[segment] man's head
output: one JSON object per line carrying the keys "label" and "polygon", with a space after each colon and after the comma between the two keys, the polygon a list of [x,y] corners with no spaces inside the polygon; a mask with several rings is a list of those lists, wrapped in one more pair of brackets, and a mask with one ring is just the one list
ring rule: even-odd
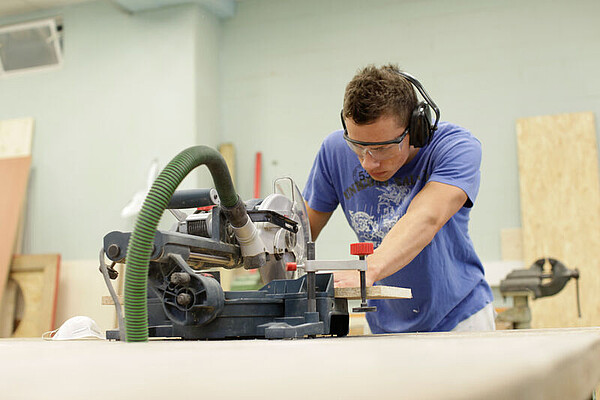
{"label": "man's head", "polygon": [[382,67],[368,66],[359,72],[346,87],[342,117],[342,122],[346,130],[345,138],[349,146],[357,155],[364,169],[377,181],[385,181],[389,179],[405,164],[412,159],[418,150],[410,147],[406,138],[411,133],[407,130],[412,112],[417,105],[417,99],[413,86],[405,78],[400,75],[397,67],[393,65],[387,65]]}
{"label": "man's head", "polygon": [[363,125],[372,123],[382,116],[395,116],[399,125],[408,126],[412,112],[417,105],[417,97],[411,83],[399,74],[400,70],[396,65],[389,64],[378,68],[373,65],[369,65],[357,73],[347,85],[344,98],[343,113],[345,118],[351,118],[356,124]]}

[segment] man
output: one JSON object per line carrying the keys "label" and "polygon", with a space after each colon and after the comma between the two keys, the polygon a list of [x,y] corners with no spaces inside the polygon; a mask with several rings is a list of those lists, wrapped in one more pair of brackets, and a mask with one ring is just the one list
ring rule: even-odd
{"label": "man", "polygon": [[[317,154],[304,191],[314,241],[339,203],[342,207],[347,219],[360,241],[372,241],[377,249],[367,259],[367,285],[382,285],[412,288],[413,300],[369,300],[370,305],[378,306],[376,312],[366,313],[372,333],[466,330],[494,330],[494,318],[491,291],[484,278],[483,268],[468,234],[469,213],[479,189],[481,150],[480,142],[463,128],[443,121],[424,140],[415,140],[421,120],[415,120],[413,115],[424,103],[419,104],[411,81],[393,65],[380,67],[369,66],[360,71],[346,87],[342,116],[343,129],[327,136]],[[359,286],[359,274],[353,270],[335,274],[335,287]],[[412,78],[421,92],[420,84]]]}

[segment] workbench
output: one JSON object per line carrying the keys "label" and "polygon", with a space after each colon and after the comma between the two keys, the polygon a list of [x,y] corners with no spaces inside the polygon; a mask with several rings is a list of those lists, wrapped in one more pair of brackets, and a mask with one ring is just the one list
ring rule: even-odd
{"label": "workbench", "polygon": [[569,329],[500,331],[485,333],[444,333],[402,334],[296,340],[251,340],[205,341],[156,340],[145,343],[125,343],[94,340],[62,342],[37,339],[0,339],[0,391],[2,399],[195,399],[475,399],[588,399],[600,381],[600,328]]}

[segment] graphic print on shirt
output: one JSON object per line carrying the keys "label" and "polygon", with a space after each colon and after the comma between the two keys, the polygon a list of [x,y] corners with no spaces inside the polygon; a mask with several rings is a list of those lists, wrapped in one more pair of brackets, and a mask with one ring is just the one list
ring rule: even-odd
{"label": "graphic print on shirt", "polygon": [[392,227],[393,227],[403,214],[407,206],[406,202],[408,201],[411,187],[406,185],[398,185],[394,183],[389,183],[385,186],[381,186],[377,185],[375,188],[379,193],[377,197],[376,206],[374,205],[362,211],[357,211],[349,210],[350,219],[350,223],[353,229],[361,241],[372,241],[377,247]]}

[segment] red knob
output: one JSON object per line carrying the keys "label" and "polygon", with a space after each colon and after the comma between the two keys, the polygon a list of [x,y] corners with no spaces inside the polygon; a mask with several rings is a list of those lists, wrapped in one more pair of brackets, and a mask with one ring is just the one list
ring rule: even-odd
{"label": "red knob", "polygon": [[374,251],[374,246],[372,242],[362,242],[358,243],[354,243],[350,245],[350,253],[353,255],[363,256],[372,254]]}
{"label": "red knob", "polygon": [[286,262],[286,267],[287,271],[296,271],[297,269],[297,263],[293,262],[288,262],[287,264]]}

